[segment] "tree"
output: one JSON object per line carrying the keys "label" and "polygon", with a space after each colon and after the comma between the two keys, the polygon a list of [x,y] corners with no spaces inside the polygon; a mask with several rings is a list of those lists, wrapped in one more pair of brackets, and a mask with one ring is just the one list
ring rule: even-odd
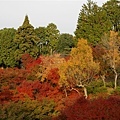
{"label": "tree", "polygon": [[48,47],[48,41],[46,39],[46,27],[38,27],[40,28],[36,28],[35,31],[36,35],[39,37],[40,41],[39,40],[38,45],[40,49],[40,54],[47,54],[49,50]]}
{"label": "tree", "polygon": [[74,47],[74,43],[73,36],[69,34],[65,33],[63,34],[61,34],[58,40],[57,51],[60,53],[65,54],[65,55],[70,53],[72,47]]}
{"label": "tree", "polygon": [[75,86],[84,88],[85,97],[87,98],[87,92],[86,87],[91,80],[93,80],[93,77],[98,73],[99,69],[99,64],[94,62],[93,60],[92,51],[91,47],[88,45],[87,40],[82,39],[78,41],[77,48],[72,48],[70,55],[70,59],[66,62],[63,63],[60,68],[59,72],[60,76],[60,79],[59,84],[64,87],[73,87],[71,88],[75,87]]}
{"label": "tree", "polygon": [[103,9],[106,11],[108,19],[110,19],[111,23],[112,23],[111,30],[113,30],[117,32],[120,31],[120,2],[117,0],[111,0],[107,1],[104,5],[103,3]]}
{"label": "tree", "polygon": [[101,45],[97,45],[94,47],[92,47],[93,53],[93,60],[94,58],[95,62],[99,62],[100,69],[99,74],[99,78],[100,76],[103,82],[105,88],[106,87],[106,83],[105,80],[108,74],[110,68],[107,62],[107,60],[105,60],[103,56],[105,55],[105,50]]}
{"label": "tree", "polygon": [[56,105],[54,101],[52,100],[45,99],[41,101],[33,100],[28,99],[30,98],[26,98],[25,101],[11,102],[8,104],[6,104],[2,106],[0,104],[0,119],[3,120],[7,119],[12,120],[23,120],[21,119],[30,120],[48,120],[52,119],[53,116],[57,116],[58,115],[58,111],[55,109]]}
{"label": "tree", "polygon": [[37,58],[39,55],[39,49],[37,45],[37,43],[39,40],[39,39],[36,35],[34,29],[34,28],[29,22],[28,16],[26,14],[25,19],[22,25],[22,26],[19,27],[16,33],[14,41],[16,44],[17,49],[15,51],[15,57],[17,61],[20,61],[21,57],[24,53],[27,53],[31,55],[32,57]]}
{"label": "tree", "polygon": [[120,60],[120,49],[119,51],[120,43],[120,37],[119,37],[117,32],[111,31],[110,30],[110,35],[106,34],[105,35],[102,39],[102,43],[103,47],[105,50],[105,55],[104,53],[103,57],[108,63],[111,69],[114,73],[115,74],[114,85],[115,90],[117,86],[117,84],[118,73],[120,62],[119,62]]}
{"label": "tree", "polygon": [[77,27],[75,33],[75,34],[78,39],[81,38],[87,39],[89,43],[94,45],[98,44],[101,38],[104,33],[109,31],[111,28],[111,23],[109,19],[108,18],[106,11],[104,10],[100,7],[98,7],[98,5],[94,2],[93,2],[90,0],[88,0],[88,3],[83,5],[78,18]]}
{"label": "tree", "polygon": [[13,28],[5,28],[1,30],[0,31],[0,66],[5,67],[13,67],[17,65],[18,64],[15,59],[14,56],[14,51],[16,50],[16,46],[13,40],[14,40],[16,30]]}
{"label": "tree", "polygon": [[56,49],[59,36],[59,30],[58,30],[56,25],[52,23],[48,24],[48,26],[46,28],[46,41],[48,41],[49,49],[50,54],[53,54],[54,51],[55,53]]}

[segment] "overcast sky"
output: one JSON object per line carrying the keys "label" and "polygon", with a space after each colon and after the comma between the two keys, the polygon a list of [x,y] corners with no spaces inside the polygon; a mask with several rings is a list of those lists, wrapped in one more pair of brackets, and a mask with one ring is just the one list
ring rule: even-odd
{"label": "overcast sky", "polygon": [[[20,26],[21,26],[24,20],[25,15],[27,14],[29,18],[30,22],[34,27],[34,28],[42,26],[46,27],[49,23],[53,23],[57,25],[58,30],[60,30],[60,33],[68,33],[73,34],[76,28],[78,17],[83,4],[85,3],[86,5],[87,0],[13,0],[0,0],[0,29],[7,28],[12,28],[12,27],[16,29]],[[95,2],[100,6],[108,0],[92,0]]]}

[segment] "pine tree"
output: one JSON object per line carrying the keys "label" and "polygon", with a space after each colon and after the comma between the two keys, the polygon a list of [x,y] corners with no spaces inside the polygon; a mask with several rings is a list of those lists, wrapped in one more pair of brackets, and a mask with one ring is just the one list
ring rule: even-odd
{"label": "pine tree", "polygon": [[78,20],[77,27],[75,32],[76,38],[82,38],[87,39],[90,44],[96,45],[100,40],[102,35],[104,35],[104,33],[109,31],[111,27],[111,23],[107,16],[107,14],[105,10],[104,10],[95,3],[90,0],[88,0],[88,3],[83,5],[79,15]]}
{"label": "pine tree", "polygon": [[116,32],[120,31],[120,1],[118,0],[111,0],[107,1],[104,5],[103,3],[103,9],[106,11],[107,15],[107,16],[110,20],[112,24],[111,29],[112,30]]}
{"label": "pine tree", "polygon": [[52,23],[48,24],[48,26],[46,28],[46,40],[48,41],[49,49],[50,54],[54,54],[52,53],[56,52],[57,45],[59,36],[60,34],[59,35],[59,30],[58,30],[56,25],[53,23]]}
{"label": "pine tree", "polygon": [[16,47],[17,47],[15,52],[15,56],[16,60],[20,61],[22,55],[26,53],[30,54],[32,57],[37,58],[39,55],[39,49],[37,45],[37,43],[39,40],[39,39],[36,35],[34,29],[34,28],[29,22],[28,16],[26,14],[25,19],[22,25],[22,26],[19,27],[16,33],[14,41],[16,43]]}

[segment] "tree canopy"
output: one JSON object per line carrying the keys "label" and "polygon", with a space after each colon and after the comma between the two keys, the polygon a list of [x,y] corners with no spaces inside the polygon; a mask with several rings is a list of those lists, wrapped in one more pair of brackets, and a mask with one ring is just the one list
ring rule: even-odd
{"label": "tree canopy", "polygon": [[20,61],[18,60],[20,60],[22,55],[25,53],[27,53],[31,55],[32,57],[37,58],[39,55],[39,48],[37,47],[37,43],[39,40],[39,39],[36,35],[34,29],[34,28],[29,22],[28,16],[26,14],[25,19],[22,25],[23,26],[20,26],[16,32],[15,38],[14,41],[16,45],[15,56],[16,60]]}
{"label": "tree canopy", "polygon": [[16,30],[13,28],[5,28],[1,30],[0,31],[0,66],[5,67],[13,67],[17,65],[18,64],[15,59],[14,56],[14,51],[16,50],[16,46],[14,42],[13,43],[13,38],[14,40]]}
{"label": "tree canopy", "polygon": [[83,4],[82,8],[79,14],[77,25],[77,27],[75,31],[76,38],[82,38],[87,39],[90,44],[94,45],[98,44],[101,38],[104,33],[109,31],[111,28],[111,22],[109,18],[108,20],[108,16],[105,10],[100,7],[94,2],[90,0],[88,0],[87,4]]}
{"label": "tree canopy", "polygon": [[58,40],[57,51],[57,52],[67,55],[65,54],[69,54],[71,50],[71,48],[75,46],[74,41],[74,39],[72,35],[65,33],[63,34],[61,34]]}

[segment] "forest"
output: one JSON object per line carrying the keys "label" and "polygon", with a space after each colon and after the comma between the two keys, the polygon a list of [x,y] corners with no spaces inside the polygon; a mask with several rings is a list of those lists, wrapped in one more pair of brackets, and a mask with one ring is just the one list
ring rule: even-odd
{"label": "forest", "polygon": [[88,0],[82,7],[78,16],[78,20],[76,25],[76,29],[73,35],[66,33],[61,34],[57,27],[54,23],[48,23],[48,25],[44,27],[40,27],[34,28],[30,23],[28,15],[25,16],[23,24],[16,29],[14,28],[4,28],[0,30],[0,120],[120,120],[120,0],[109,0],[100,7],[95,1]]}

